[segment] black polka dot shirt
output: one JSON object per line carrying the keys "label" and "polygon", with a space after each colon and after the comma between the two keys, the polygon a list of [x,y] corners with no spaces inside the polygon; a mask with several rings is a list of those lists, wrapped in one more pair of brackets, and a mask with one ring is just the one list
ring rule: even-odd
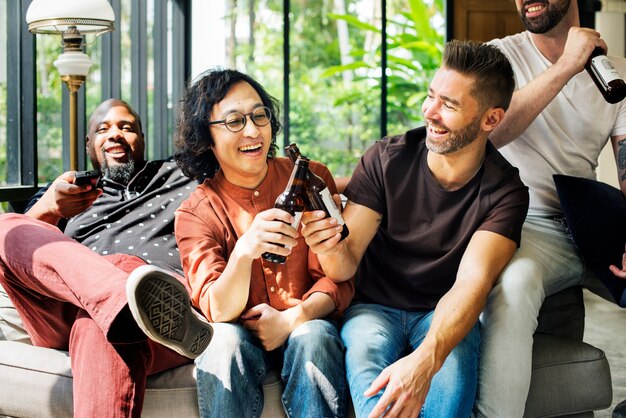
{"label": "black polka dot shirt", "polygon": [[98,185],[104,192],[88,210],[70,219],[65,228],[65,233],[100,254],[104,255],[118,253],[136,255],[151,264],[182,273],[180,258],[174,235],[174,212],[196,187],[198,182],[190,179],[183,174],[173,161],[150,161],[126,186],[103,178]]}

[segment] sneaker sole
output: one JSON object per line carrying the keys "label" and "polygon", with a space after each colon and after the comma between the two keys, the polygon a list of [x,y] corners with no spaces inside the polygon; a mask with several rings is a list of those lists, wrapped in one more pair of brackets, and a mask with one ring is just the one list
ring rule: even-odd
{"label": "sneaker sole", "polygon": [[194,359],[204,351],[212,339],[213,329],[209,323],[200,319],[191,306],[187,290],[180,282],[166,271],[153,266],[143,266],[134,270],[129,277],[126,290],[129,307],[134,318],[141,329],[149,338],[189,358]]}

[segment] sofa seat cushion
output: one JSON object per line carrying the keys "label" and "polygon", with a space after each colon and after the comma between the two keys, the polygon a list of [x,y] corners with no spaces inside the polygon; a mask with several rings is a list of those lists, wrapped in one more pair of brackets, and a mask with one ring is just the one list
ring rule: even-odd
{"label": "sofa seat cushion", "polygon": [[[0,383],[2,387],[0,394],[0,416],[23,417],[52,417],[57,418],[72,417],[72,379],[69,354],[64,351],[48,349],[12,341],[0,341]],[[148,377],[142,417],[160,417],[167,418],[175,416],[199,417],[196,390],[196,382],[193,363]],[[283,386],[276,372],[267,375],[263,386],[265,402],[262,418],[275,417],[285,417],[282,407],[281,397]]]}
{"label": "sofa seat cushion", "polygon": [[[579,336],[584,325],[584,308],[582,304],[582,292],[580,288],[573,288],[547,298],[540,314],[538,331],[558,333],[560,337],[536,334],[533,352],[533,369],[530,392],[526,407],[526,417],[538,417],[555,416],[556,411],[568,411],[572,415],[579,411],[597,410],[607,407],[612,397],[609,367],[603,352],[580,341]],[[31,417],[72,417],[72,381],[69,356],[66,352],[36,347],[24,342],[7,341],[0,338],[0,416]],[[195,382],[194,367],[190,364],[149,377],[143,413],[144,417],[198,416]],[[276,417],[284,418],[281,399],[283,386],[277,373],[270,373],[264,382],[264,406],[262,418]],[[9,303],[2,311],[2,292],[0,292],[0,332],[6,324],[9,331],[4,334],[5,338],[12,335],[19,341],[29,341],[13,308]],[[352,408],[349,417],[355,417]],[[563,338],[564,334],[575,339]]]}
{"label": "sofa seat cushion", "polygon": [[0,379],[3,388],[0,392],[0,414],[9,416],[24,417],[71,417],[72,405],[72,379],[69,355],[64,351],[46,349],[18,342],[6,341],[0,341]]}
{"label": "sofa seat cushion", "polygon": [[15,341],[31,344],[30,339],[24,328],[20,317],[8,296],[0,284],[0,340]]}

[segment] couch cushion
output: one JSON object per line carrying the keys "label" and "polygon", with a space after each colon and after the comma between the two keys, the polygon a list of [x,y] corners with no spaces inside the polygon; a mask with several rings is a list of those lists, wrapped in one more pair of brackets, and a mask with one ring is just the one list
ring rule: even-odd
{"label": "couch cushion", "polygon": [[535,332],[539,333],[567,337],[582,341],[584,332],[584,322],[585,312],[582,287],[574,286],[563,290],[546,298],[541,307],[538,318],[538,326]]}
{"label": "couch cushion", "polygon": [[0,384],[3,388],[0,392],[0,414],[19,417],[71,417],[72,405],[72,384],[69,357],[66,352],[41,348],[22,343],[9,341],[0,341]]}
{"label": "couch cushion", "polygon": [[616,278],[608,268],[610,264],[621,266],[622,256],[626,239],[626,200],[620,190],[604,183],[583,178],[561,175],[553,176],[563,211],[572,234],[574,242],[583,258],[591,270],[600,280],[611,294],[615,302],[622,307],[626,307],[626,281]]}
{"label": "couch cushion", "polygon": [[[31,417],[51,417],[55,418],[72,417],[72,378],[69,355],[64,351],[43,348],[12,341],[0,341],[0,416]],[[193,364],[189,364],[148,377],[143,417],[160,417],[167,418],[175,416],[198,417],[196,383]],[[285,417],[282,407],[281,398],[283,387],[277,374],[269,374],[263,385],[265,403],[261,418],[278,417]]]}
{"label": "couch cushion", "polygon": [[22,321],[4,289],[0,285],[0,340],[12,341],[16,341],[31,344],[30,339],[23,326]]}

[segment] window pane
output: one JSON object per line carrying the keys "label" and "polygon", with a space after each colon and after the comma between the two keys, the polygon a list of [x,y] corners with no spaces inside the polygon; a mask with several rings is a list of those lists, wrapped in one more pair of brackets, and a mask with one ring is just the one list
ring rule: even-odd
{"label": "window pane", "polygon": [[37,137],[38,171],[38,182],[41,184],[56,178],[63,171],[62,158],[62,93],[64,86],[59,73],[53,63],[62,52],[60,36],[36,36],[36,42],[37,56],[36,61],[37,91]]}
{"label": "window pane", "polygon": [[192,78],[210,68],[217,66],[235,68],[252,76],[258,81],[275,97],[282,98],[283,62],[283,9],[281,0],[217,0],[213,2],[207,2],[203,0],[192,0]]}
{"label": "window pane", "polygon": [[[235,68],[252,76],[273,96],[282,101],[283,97],[283,9],[281,0],[217,0],[209,2],[202,0],[192,0],[192,79],[208,69],[217,66]],[[277,141],[280,147],[283,140],[278,137]]]}
{"label": "window pane", "polygon": [[[62,52],[61,36],[49,36],[37,35],[36,39],[37,57],[36,61],[37,71],[37,145],[38,167],[38,183],[42,184],[52,181],[63,172],[63,151],[62,98],[63,92],[68,90],[59,73],[54,63]],[[78,93],[80,95],[84,90],[86,95],[86,107],[85,114],[87,119],[100,102],[101,94],[101,39],[88,34],[85,38],[85,52],[92,62],[86,80],[82,85]],[[78,131],[79,137],[83,138],[83,132]],[[84,152],[81,146],[78,151],[80,153]],[[86,162],[88,168],[91,162]],[[78,144],[82,144],[80,138]],[[79,118],[84,116],[79,114]]]}
{"label": "window pane", "polygon": [[[6,186],[8,183],[7,163],[8,159],[7,126],[8,121],[7,106],[7,54],[8,50],[7,37],[7,0],[0,0],[0,186]],[[0,208],[0,213],[4,211]]]}
{"label": "window pane", "polygon": [[402,133],[423,123],[421,105],[427,93],[430,81],[440,64],[444,41],[445,28],[444,7],[442,0],[407,1],[403,0],[387,0],[387,62],[388,68],[387,93],[387,114],[388,118],[387,131],[390,135]]}
{"label": "window pane", "polygon": [[151,160],[156,158],[156,150],[158,146],[155,141],[165,140],[162,138],[156,138],[155,134],[154,121],[154,69],[155,71],[154,54],[154,0],[147,0],[147,14],[146,18],[147,22],[146,32],[147,34],[146,55],[147,61],[146,65],[147,71],[147,113],[148,117],[146,121],[142,121],[144,125],[144,131],[148,153],[147,158]]}
{"label": "window pane", "polygon": [[121,0],[121,16],[116,17],[116,28],[118,24],[119,26],[121,41],[121,99],[130,104],[132,103],[131,92],[132,91],[131,84],[132,73],[131,60],[131,10],[132,4],[131,0]]}
{"label": "window pane", "polygon": [[[97,106],[101,103],[102,91],[102,75],[101,70],[102,54],[101,37],[97,37],[94,41],[92,36],[90,34],[88,41],[94,43],[87,45],[85,53],[88,55],[93,62],[93,64],[88,73],[85,84],[81,88],[86,88],[86,95],[85,116],[86,120],[85,125],[85,134],[88,134],[88,127],[87,125],[89,118]],[[89,168],[91,164],[87,157],[87,167]]]}
{"label": "window pane", "polygon": [[381,43],[380,0],[337,0],[333,2],[324,2],[325,7],[321,7],[318,0],[292,2],[291,40],[290,109],[290,141],[298,143],[303,153],[310,158],[324,162],[335,176],[350,175],[356,162],[366,148],[380,136],[380,47]]}

